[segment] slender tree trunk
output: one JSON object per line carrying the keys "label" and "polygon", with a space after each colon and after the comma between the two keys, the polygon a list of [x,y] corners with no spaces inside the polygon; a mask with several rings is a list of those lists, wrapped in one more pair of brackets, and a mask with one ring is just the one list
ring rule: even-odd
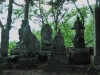
{"label": "slender tree trunk", "polygon": [[7,28],[2,29],[1,36],[1,51],[2,49],[1,54],[3,56],[8,56],[8,52],[9,44],[9,32],[11,28],[11,22],[12,12],[13,4],[13,0],[9,0],[8,14],[7,22],[6,27]]}
{"label": "slender tree trunk", "polygon": [[25,6],[25,11],[24,16],[24,20],[28,21],[28,19],[29,7],[30,0],[26,0],[25,3],[26,3]]}

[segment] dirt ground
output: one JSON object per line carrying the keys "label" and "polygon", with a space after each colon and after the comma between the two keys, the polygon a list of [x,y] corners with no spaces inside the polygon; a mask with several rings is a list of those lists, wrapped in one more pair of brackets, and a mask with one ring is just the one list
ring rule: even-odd
{"label": "dirt ground", "polygon": [[32,68],[23,68],[25,69],[21,68],[23,69],[19,68],[21,69],[15,69],[17,68],[3,70],[2,74],[0,75],[100,75],[100,73],[99,69],[90,67],[85,67],[87,66],[83,67],[85,66],[50,66],[52,65],[46,66],[48,65],[44,66],[40,65],[38,67]]}

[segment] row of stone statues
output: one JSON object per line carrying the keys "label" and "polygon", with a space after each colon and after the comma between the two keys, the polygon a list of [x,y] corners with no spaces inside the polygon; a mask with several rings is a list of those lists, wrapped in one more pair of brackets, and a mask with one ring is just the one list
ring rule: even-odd
{"label": "row of stone statues", "polygon": [[[43,56],[46,57],[44,56],[48,57],[46,59],[50,62],[48,63],[57,64],[68,64],[68,58],[70,57],[66,56],[66,49],[64,43],[64,39],[60,29],[59,28],[53,39],[52,38],[52,29],[49,24],[45,24],[42,28],[41,31],[41,45],[40,47],[40,43],[34,34],[32,34],[28,21],[22,20],[21,28],[19,30],[19,37],[20,41],[17,44],[15,49],[13,50],[11,50],[10,54],[13,55],[19,55],[22,57],[19,60],[20,63],[24,62],[28,60],[28,61],[32,62],[32,59],[37,55],[41,57]],[[74,39],[73,38],[73,43],[75,48],[85,48],[84,37],[84,29],[85,29],[80,20],[79,19],[78,15],[77,17],[77,21],[75,21],[74,26],[73,25],[72,29],[75,29],[76,33]],[[37,60],[36,58],[35,60]],[[64,60],[65,59],[67,60]],[[53,61],[55,62],[52,62]]]}

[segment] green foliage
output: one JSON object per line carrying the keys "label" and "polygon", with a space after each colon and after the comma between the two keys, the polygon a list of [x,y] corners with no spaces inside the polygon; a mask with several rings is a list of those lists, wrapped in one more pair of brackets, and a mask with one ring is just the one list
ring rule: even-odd
{"label": "green foliage", "polygon": [[13,50],[14,49],[17,42],[15,41],[10,41],[9,45],[8,54],[10,54],[10,50]]}
{"label": "green foliage", "polygon": [[41,41],[41,34],[39,30],[37,31],[34,29],[32,29],[32,33],[35,34],[38,40]]}

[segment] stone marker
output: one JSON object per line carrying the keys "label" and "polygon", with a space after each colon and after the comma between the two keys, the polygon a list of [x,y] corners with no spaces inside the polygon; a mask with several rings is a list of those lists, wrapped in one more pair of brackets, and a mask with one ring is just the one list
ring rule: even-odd
{"label": "stone marker", "polygon": [[[41,51],[39,51],[38,56],[38,60],[42,62],[46,62],[47,60],[48,55],[49,57],[51,45],[52,37],[52,29],[49,24],[46,24],[42,27],[41,32]],[[43,59],[43,60],[42,61],[42,59]]]}
{"label": "stone marker", "polygon": [[73,44],[75,48],[85,48],[84,37],[84,29],[85,29],[83,25],[78,16],[77,17],[77,21],[74,22],[74,26],[70,29],[75,29],[75,33],[76,31],[74,39],[73,40]]}
{"label": "stone marker", "polygon": [[85,28],[79,18],[79,16],[77,16],[77,21],[74,22],[74,26],[70,29],[75,29],[75,33],[76,31],[75,36],[73,40],[74,49],[70,50],[70,56],[69,54],[70,58],[70,63],[73,64],[78,64],[76,65],[81,64],[89,64],[89,50],[85,47],[84,38],[84,30]]}
{"label": "stone marker", "polygon": [[48,58],[48,63],[51,64],[60,65],[64,65],[68,64],[69,60],[69,57],[67,56],[66,49],[64,43],[64,39],[62,33],[60,31],[60,29],[59,29],[54,38],[52,42],[52,47],[50,51],[50,55],[51,54]]}
{"label": "stone marker", "polygon": [[26,23],[26,26],[24,27],[22,39],[21,44],[19,47],[21,48],[19,48],[20,50],[21,59],[20,57],[18,60],[19,65],[24,65],[22,66],[29,65],[33,65],[37,63],[37,59],[36,56],[38,53],[40,49],[40,43],[34,34],[32,34],[29,24]]}

